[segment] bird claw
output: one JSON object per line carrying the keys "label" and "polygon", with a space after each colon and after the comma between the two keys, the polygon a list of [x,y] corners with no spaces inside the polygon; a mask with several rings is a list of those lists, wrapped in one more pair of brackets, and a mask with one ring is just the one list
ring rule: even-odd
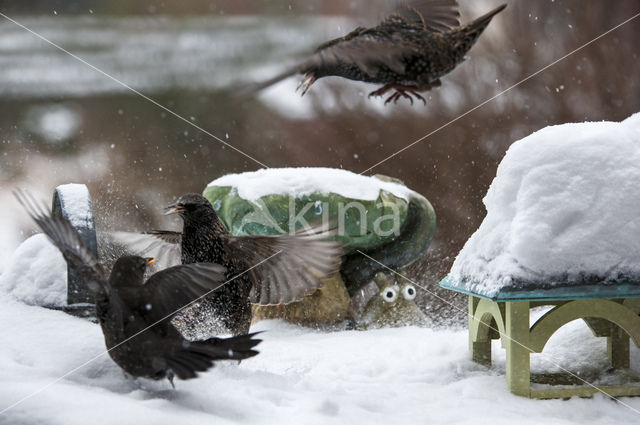
{"label": "bird claw", "polygon": [[313,83],[314,83],[316,79],[312,73],[307,73],[301,81],[296,89],[296,93],[302,89],[301,96],[304,96],[310,88]]}
{"label": "bird claw", "polygon": [[369,98],[373,96],[382,96],[386,93],[391,89],[395,89],[395,93],[394,93],[385,100],[384,106],[393,101],[394,104],[397,104],[397,101],[401,98],[405,98],[409,100],[412,106],[414,103],[413,95],[415,98],[421,100],[426,107],[426,101],[424,97],[417,92],[415,88],[411,86],[407,86],[387,85],[378,90],[374,91],[369,94]]}
{"label": "bird claw", "polygon": [[397,91],[392,95],[385,101],[385,105],[393,101],[394,104],[397,104],[397,102],[401,97],[403,98],[407,98],[410,102],[412,106],[413,104],[413,98],[405,92],[403,91]]}
{"label": "bird claw", "polygon": [[370,93],[369,92],[368,98],[375,97],[381,97],[390,90],[394,86],[386,85],[381,88]]}
{"label": "bird claw", "polygon": [[418,99],[422,101],[424,106],[426,106],[427,103],[425,98],[418,93],[416,92],[411,93]]}

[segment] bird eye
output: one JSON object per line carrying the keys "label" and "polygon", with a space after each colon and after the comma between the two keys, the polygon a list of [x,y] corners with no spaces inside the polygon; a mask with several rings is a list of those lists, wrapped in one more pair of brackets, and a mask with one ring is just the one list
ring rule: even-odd
{"label": "bird eye", "polygon": [[412,285],[407,285],[403,287],[402,293],[403,297],[407,300],[411,300],[415,299],[416,295],[416,290],[414,286]]}
{"label": "bird eye", "polygon": [[381,295],[384,300],[389,303],[394,302],[397,298],[397,294],[398,296],[397,290],[393,287],[387,287],[382,290]]}

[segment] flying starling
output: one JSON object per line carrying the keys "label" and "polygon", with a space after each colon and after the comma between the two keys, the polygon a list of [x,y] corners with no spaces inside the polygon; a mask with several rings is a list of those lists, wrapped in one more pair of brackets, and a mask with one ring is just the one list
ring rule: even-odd
{"label": "flying starling", "polygon": [[[286,304],[297,301],[312,293],[322,285],[321,279],[330,276],[338,271],[341,263],[342,244],[325,240],[333,232],[313,230],[304,234],[269,236],[232,236],[220,220],[211,204],[204,196],[192,193],[181,196],[175,204],[166,207],[166,214],[179,214],[184,223],[182,232],[162,231],[150,232],[146,239],[131,239],[125,242],[138,252],[143,252],[151,255],[155,252],[179,252],[183,264],[202,262],[222,264],[226,269],[225,278],[235,280],[205,297],[195,313],[191,312],[189,318],[178,317],[180,329],[192,339],[201,337],[199,329],[201,322],[207,322],[212,317],[221,325],[215,332],[220,333],[230,332],[235,335],[247,334],[251,323],[251,304],[270,305]],[[150,243],[148,236],[152,236],[156,239]]]}
{"label": "flying starling", "polygon": [[223,339],[217,338],[194,342],[187,341],[170,322],[171,317],[180,309],[207,293],[225,285],[225,268],[218,264],[200,263],[172,267],[154,274],[145,281],[145,270],[155,259],[135,256],[123,256],[116,261],[109,276],[70,223],[63,217],[53,217],[24,192],[16,192],[16,196],[37,224],[61,252],[65,260],[79,272],[79,276],[95,292],[96,312],[110,357],[130,376],[154,379],[168,378],[173,386],[173,376],[183,379],[193,378],[200,372],[211,368],[216,360],[245,359],[258,354],[252,348],[261,341],[252,338],[255,334]]}
{"label": "flying starling", "polygon": [[426,103],[420,93],[441,85],[440,78],[450,72],[460,63],[494,16],[505,8],[504,4],[466,25],[460,26],[457,0],[412,0],[400,6],[377,26],[369,28],[359,27],[343,37],[329,41],[319,46],[311,57],[267,81],[239,90],[239,97],[245,97],[292,75],[300,73],[305,75],[299,86],[303,96],[317,79],[333,76],[383,85],[379,89],[372,92],[368,96],[383,96],[391,90],[396,90],[386,99],[385,104],[405,97],[413,103],[412,95]]}

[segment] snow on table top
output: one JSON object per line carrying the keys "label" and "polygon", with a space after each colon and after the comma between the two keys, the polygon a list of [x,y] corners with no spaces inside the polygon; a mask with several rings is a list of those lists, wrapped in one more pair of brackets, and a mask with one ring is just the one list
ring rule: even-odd
{"label": "snow on table top", "polygon": [[493,298],[502,288],[513,286],[515,282],[546,283],[557,281],[571,284],[593,276],[606,280],[640,277],[640,113],[622,122],[594,122],[576,123],[547,127],[513,144],[508,150],[484,199],[487,215],[478,230],[473,234],[455,260],[450,276],[456,286]]}
{"label": "snow on table top", "polygon": [[228,186],[236,188],[240,197],[249,201],[255,201],[264,196],[271,195],[286,195],[298,197],[315,193],[336,193],[346,198],[373,201],[378,198],[381,190],[389,192],[398,197],[407,200],[414,192],[401,184],[392,182],[386,182],[371,176],[365,176],[341,169],[300,167],[302,168],[282,168],[262,169],[257,171],[226,175],[211,182],[208,186]]}

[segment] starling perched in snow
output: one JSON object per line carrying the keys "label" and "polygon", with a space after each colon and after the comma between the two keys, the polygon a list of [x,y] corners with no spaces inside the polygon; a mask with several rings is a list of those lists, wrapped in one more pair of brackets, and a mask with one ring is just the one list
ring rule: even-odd
{"label": "starling perched in snow", "polygon": [[[201,302],[199,308],[216,318],[221,324],[222,330],[236,335],[248,333],[251,322],[251,303],[266,305],[286,304],[299,300],[312,293],[322,285],[321,279],[328,277],[339,270],[342,253],[341,243],[325,240],[332,232],[311,232],[307,234],[268,236],[232,236],[220,221],[211,204],[204,196],[197,194],[185,194],[175,204],[168,206],[166,214],[180,214],[184,223],[182,232],[161,231],[151,232],[152,236],[180,248],[182,264],[201,262],[222,264],[226,269],[225,279],[235,278],[231,283],[214,292]],[[151,242],[133,242],[138,246],[137,251],[152,254],[154,249],[167,253],[167,244],[158,245],[158,240]],[[204,321],[203,315],[199,315],[199,320]]]}
{"label": "starling perched in snow", "polygon": [[225,284],[225,268],[218,264],[200,263],[172,267],[154,274],[144,281],[145,271],[154,259],[135,256],[123,256],[116,261],[109,276],[73,227],[65,218],[52,216],[39,207],[26,193],[16,191],[16,196],[39,226],[63,255],[66,261],[78,271],[80,277],[95,293],[96,311],[111,358],[127,373],[135,377],[144,377],[154,379],[168,378],[172,384],[174,375],[182,379],[195,378],[198,372],[208,370],[216,360],[245,359],[258,354],[252,348],[260,342],[251,335],[223,339],[217,338],[194,342],[187,341],[170,323],[170,318],[180,309],[207,293]]}
{"label": "starling perched in snow", "polygon": [[311,57],[271,79],[240,91],[240,96],[244,97],[292,75],[302,73],[304,77],[299,87],[304,95],[315,81],[323,77],[334,76],[383,85],[380,89],[372,92],[369,96],[382,96],[391,90],[396,90],[386,99],[385,104],[403,97],[413,102],[412,95],[426,103],[420,93],[441,85],[440,78],[451,71],[460,63],[494,16],[505,8],[505,4],[464,26],[460,26],[457,0],[412,0],[402,5],[375,27],[369,28],[359,27],[343,37],[329,41],[319,46]]}

